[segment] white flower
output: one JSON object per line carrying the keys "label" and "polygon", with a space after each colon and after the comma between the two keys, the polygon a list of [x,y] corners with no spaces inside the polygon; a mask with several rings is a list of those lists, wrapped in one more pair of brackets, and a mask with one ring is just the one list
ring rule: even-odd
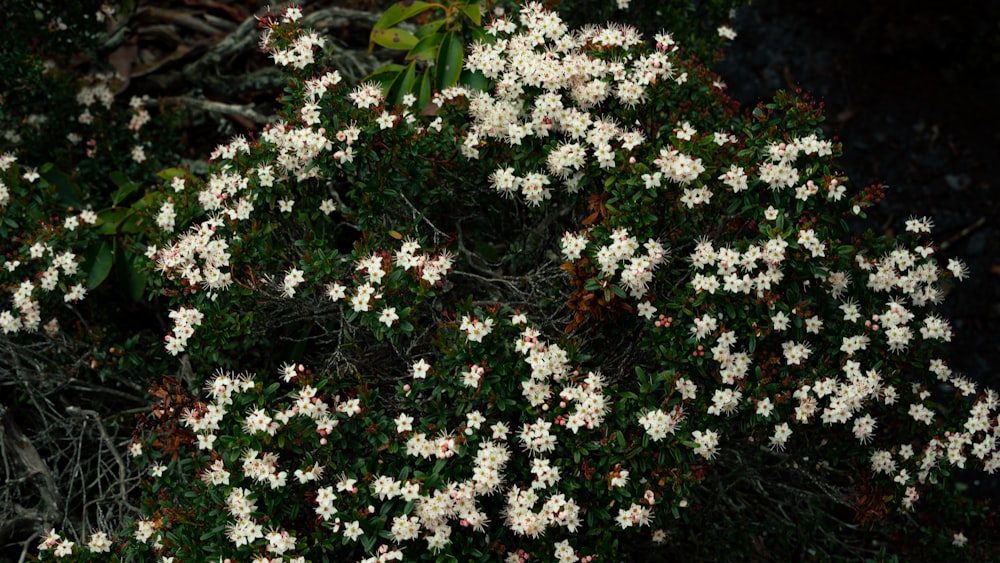
{"label": "white flower", "polygon": [[952,273],[954,277],[960,281],[964,280],[969,271],[967,266],[962,261],[955,259],[949,259],[947,266],[947,269]]}
{"label": "white flower", "polygon": [[724,25],[717,28],[717,32],[720,38],[731,40],[735,39],[737,35],[735,31],[729,26]]}
{"label": "white flower", "polygon": [[292,267],[286,275],[283,282],[283,292],[286,297],[293,297],[296,292],[295,288],[304,281],[304,272]]}
{"label": "white flower", "polygon": [[647,319],[651,319],[657,308],[651,304],[647,301],[644,301],[638,304],[638,315]]}
{"label": "white flower", "polygon": [[431,367],[425,360],[421,358],[416,362],[413,363],[411,369],[414,379],[421,379],[425,378],[427,374]]}
{"label": "white flower", "polygon": [[390,307],[383,310],[378,320],[383,323],[387,326],[392,326],[400,317],[397,315],[395,307]]}

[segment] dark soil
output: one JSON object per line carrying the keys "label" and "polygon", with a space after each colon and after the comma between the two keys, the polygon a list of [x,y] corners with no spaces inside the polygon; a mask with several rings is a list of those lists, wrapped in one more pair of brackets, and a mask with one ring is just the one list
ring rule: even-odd
{"label": "dark soil", "polygon": [[[971,275],[946,297],[942,312],[952,320],[955,336],[948,352],[949,366],[988,386],[1000,388],[1000,237],[1000,53],[1000,2],[956,2],[829,0],[798,2],[794,0],[760,0],[738,12],[735,25],[738,35],[719,68],[732,95],[748,107],[769,99],[775,90],[800,88],[825,104],[828,134],[839,138],[845,151],[841,164],[856,188],[880,182],[889,186],[888,196],[869,216],[871,229],[887,233],[903,230],[904,221],[911,216],[933,217],[939,260],[958,258],[967,263]],[[982,493],[1000,496],[996,482],[979,484]]]}

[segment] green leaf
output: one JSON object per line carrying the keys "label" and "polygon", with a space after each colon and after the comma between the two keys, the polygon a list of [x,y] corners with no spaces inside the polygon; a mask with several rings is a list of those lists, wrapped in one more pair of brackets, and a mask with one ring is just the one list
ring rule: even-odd
{"label": "green leaf", "polygon": [[480,5],[479,6],[478,0],[473,1],[468,3],[460,8],[461,12],[466,15],[473,24],[478,27],[482,25]]}
{"label": "green leaf", "polygon": [[375,544],[378,539],[377,535],[373,536],[363,535],[360,539],[362,543],[363,548],[366,553],[371,553]]}
{"label": "green leaf", "polygon": [[389,28],[387,29],[373,29],[370,36],[370,41],[388,49],[401,50],[411,50],[418,42],[417,37],[408,31],[398,28]]}
{"label": "green leaf", "polygon": [[142,271],[141,266],[140,258],[129,259],[124,252],[121,247],[119,247],[114,258],[116,269],[117,282],[121,284],[126,289],[129,299],[135,302],[139,301],[142,297],[149,277]]}
{"label": "green leaf", "polygon": [[430,100],[431,98],[432,79],[429,72],[423,72],[413,85],[413,92],[417,97],[415,109],[419,110],[424,108]]}
{"label": "green leaf", "polygon": [[146,215],[129,210],[130,212],[120,226],[119,232],[133,234],[142,232],[147,228],[146,221]]}
{"label": "green leaf", "polygon": [[156,192],[150,192],[134,203],[131,207],[134,210],[140,210],[147,209],[162,198],[162,195]]}
{"label": "green leaf", "polygon": [[214,528],[200,537],[200,541],[207,541],[226,529],[226,525],[221,525]]}
{"label": "green leaf", "polygon": [[185,177],[187,173],[185,169],[174,167],[170,168],[164,169],[156,173],[156,176],[161,179],[169,181],[176,177]]}
{"label": "green leaf", "polygon": [[407,68],[403,65],[397,64],[391,64],[380,68],[364,79],[366,81],[374,81],[379,83],[384,90],[390,86],[400,72]]}
{"label": "green leaf", "polygon": [[465,86],[471,89],[479,91],[485,91],[489,89],[489,81],[483,73],[479,71],[471,71],[467,70],[462,70],[460,82]]}
{"label": "green leaf", "polygon": [[408,0],[403,0],[387,8],[374,26],[374,29],[387,29],[399,23],[425,11],[435,6],[427,2]]}
{"label": "green leaf", "polygon": [[55,187],[59,197],[65,205],[77,208],[83,208],[83,197],[82,190],[70,176],[54,167],[50,167],[41,174],[47,183]]}
{"label": "green leaf", "polygon": [[443,90],[456,84],[461,73],[464,54],[464,49],[460,38],[453,32],[447,32],[442,40],[436,61],[436,85],[438,90]]}
{"label": "green leaf", "polygon": [[103,242],[97,252],[91,265],[89,274],[87,278],[87,288],[92,290],[100,285],[108,276],[113,266],[114,258],[112,247],[108,242]]}
{"label": "green leaf", "polygon": [[390,86],[387,98],[393,105],[400,104],[404,95],[409,94],[415,79],[415,63],[411,62],[404,72],[400,72]]}
{"label": "green leaf", "polygon": [[119,171],[114,171],[109,174],[109,177],[114,184],[120,188],[112,196],[112,201],[113,205],[117,205],[139,188],[139,184],[129,180],[125,174]]}
{"label": "green leaf", "polygon": [[415,34],[418,38],[423,38],[436,33],[446,22],[446,18],[439,18],[441,19],[436,19],[420,26],[417,30]]}
{"label": "green leaf", "polygon": [[131,214],[133,210],[126,208],[108,208],[98,212],[98,220],[96,224],[96,233],[104,235],[110,235],[117,234],[119,225],[123,222],[127,215]]}
{"label": "green leaf", "polygon": [[434,59],[439,50],[444,34],[435,33],[424,37],[415,44],[406,55],[406,60],[419,60],[425,62],[430,62]]}

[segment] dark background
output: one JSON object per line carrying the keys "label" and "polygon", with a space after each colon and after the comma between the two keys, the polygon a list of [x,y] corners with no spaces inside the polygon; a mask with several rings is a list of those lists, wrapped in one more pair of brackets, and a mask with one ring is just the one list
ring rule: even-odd
{"label": "dark background", "polygon": [[844,148],[843,168],[856,188],[876,183],[889,185],[888,197],[870,214],[872,228],[888,233],[901,230],[907,217],[927,215],[934,219],[932,238],[939,248],[939,259],[960,258],[968,264],[971,276],[946,298],[945,309],[956,329],[950,356],[952,367],[985,383],[998,384],[1000,320],[1000,232],[997,228],[1000,163],[1000,2],[873,2],[824,0],[817,2],[763,0],[737,12],[736,27],[739,34],[719,68],[733,96],[748,106],[769,98],[775,90],[799,88],[825,104],[828,134],[840,138]]}
{"label": "dark background", "polygon": [[[883,233],[901,232],[909,216],[930,216],[936,224],[931,238],[939,248],[939,262],[955,257],[966,262],[971,275],[948,294],[942,308],[944,315],[952,320],[955,335],[945,355],[951,368],[995,389],[1000,387],[1000,273],[1000,109],[1000,1],[959,2],[824,0],[809,3],[790,0],[760,0],[738,11],[734,27],[739,35],[726,50],[726,58],[718,67],[732,95],[746,106],[769,100],[775,90],[800,88],[825,104],[827,134],[843,142],[844,155],[841,164],[856,189],[879,182],[889,186],[888,197],[869,213],[868,227]],[[982,493],[1000,497],[997,482],[973,483]]]}

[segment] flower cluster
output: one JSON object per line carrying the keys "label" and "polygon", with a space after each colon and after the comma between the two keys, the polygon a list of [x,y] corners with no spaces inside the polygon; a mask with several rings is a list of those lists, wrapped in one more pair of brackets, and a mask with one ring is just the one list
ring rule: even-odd
{"label": "flower cluster", "polygon": [[[88,209],[75,213],[68,213],[60,225],[45,222],[35,236],[34,241],[21,239],[21,244],[7,253],[0,275],[4,288],[10,291],[12,308],[0,310],[0,329],[5,334],[37,331],[42,325],[42,303],[46,295],[61,292],[62,302],[71,303],[84,299],[88,290],[83,279],[86,273],[80,267],[84,259],[73,250],[80,245],[78,241],[88,235],[76,232],[83,226],[91,226],[98,222],[97,214]],[[15,215],[23,213],[28,216],[34,213],[21,207],[21,197],[37,182],[44,182],[36,170],[25,167],[24,172],[18,177],[19,168],[16,156],[5,152],[0,158],[0,216],[16,224]],[[44,327],[49,334],[58,330],[58,321],[54,319]],[[11,201],[12,189],[19,198],[15,203]]]}
{"label": "flower cluster", "polygon": [[[202,184],[174,178],[156,216],[160,245],[147,250],[174,305],[168,353],[187,351],[197,328],[211,361],[246,342],[245,356],[266,364],[279,352],[252,349],[274,330],[296,360],[268,377],[218,372],[181,414],[184,428],[133,447],[134,457],[154,461],[152,513],[135,525],[132,539],[164,558],[182,557],[202,541],[223,559],[298,562],[335,553],[375,562],[419,558],[421,553],[569,562],[618,557],[630,549],[621,538],[665,541],[667,524],[686,523],[688,497],[710,497],[708,465],[728,462],[727,449],[758,462],[779,449],[798,456],[800,437],[838,443],[909,511],[928,488],[954,468],[998,469],[997,395],[950,371],[933,347],[952,338],[950,325],[932,310],[948,283],[968,274],[958,261],[939,268],[929,241],[930,219],[911,219],[898,240],[851,238],[840,220],[873,203],[869,193],[851,194],[832,163],[838,146],[823,138],[812,106],[787,97],[745,118],[675,109],[725,96],[662,32],[649,47],[634,28],[612,24],[571,31],[559,16],[528,2],[514,19],[496,18],[465,57],[465,68],[493,82],[484,92],[460,86],[431,94],[434,109],[418,115],[370,82],[342,92],[340,74],[316,70],[322,37],[294,26],[303,14],[294,6],[264,20],[262,47],[293,74],[283,117],[253,140],[238,136],[213,152],[214,170]],[[462,221],[454,205],[482,213],[483,224],[510,210],[520,219],[543,217],[517,241]],[[570,335],[546,341],[564,321],[563,271],[577,289],[570,304],[592,316],[564,328]],[[41,244],[26,251],[55,263],[57,279],[75,264]],[[464,202],[465,196],[488,188],[523,201]],[[485,280],[491,294],[451,296],[465,279]],[[80,549],[52,532],[42,545],[60,557]],[[518,261],[533,252],[556,265],[526,274]],[[36,288],[31,281],[14,298],[23,318]],[[402,231],[432,233],[434,250]],[[936,408],[943,389],[955,390],[948,409]],[[508,255],[484,260],[468,248]],[[355,240],[338,240],[349,227],[361,233]],[[192,480],[205,494],[189,499]]]}

